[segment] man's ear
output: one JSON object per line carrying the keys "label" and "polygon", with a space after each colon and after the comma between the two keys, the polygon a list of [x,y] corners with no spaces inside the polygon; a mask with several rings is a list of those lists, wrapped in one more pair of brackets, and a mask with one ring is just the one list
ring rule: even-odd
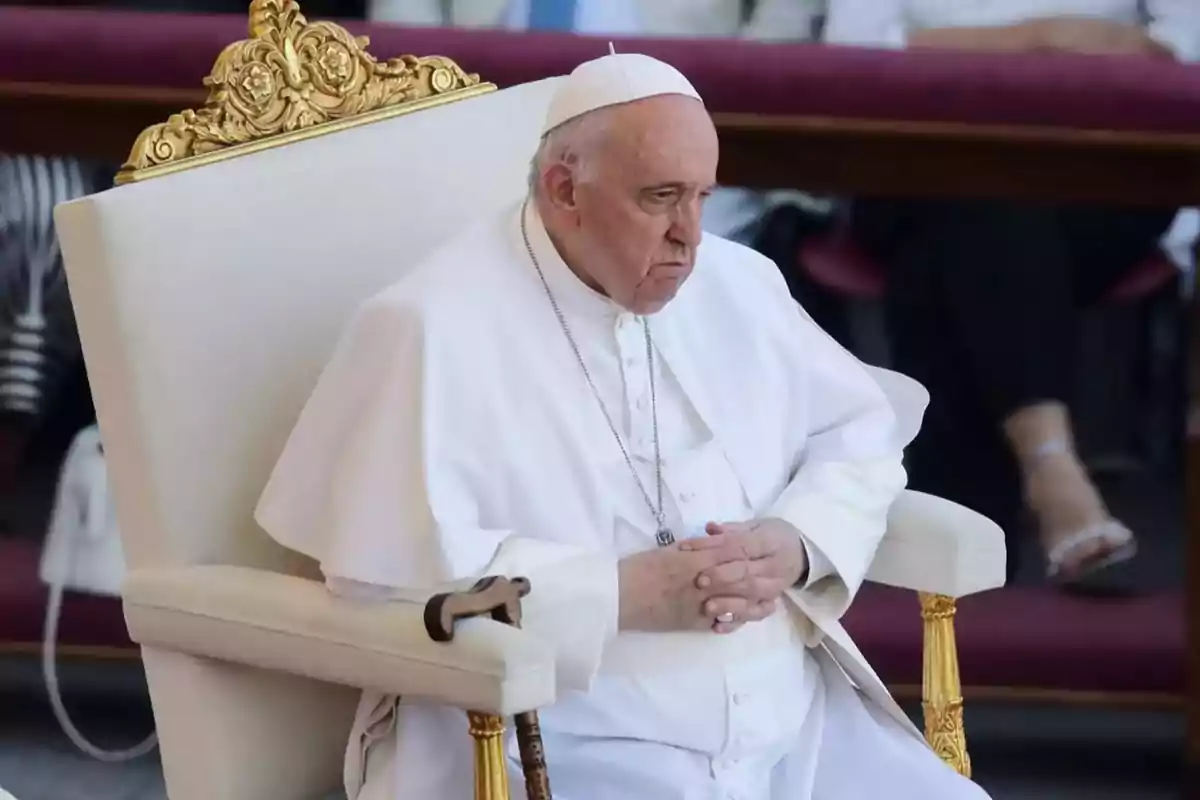
{"label": "man's ear", "polygon": [[559,163],[553,165],[546,170],[542,177],[545,197],[553,206],[562,211],[572,212],[576,210],[576,184],[573,172],[568,165]]}

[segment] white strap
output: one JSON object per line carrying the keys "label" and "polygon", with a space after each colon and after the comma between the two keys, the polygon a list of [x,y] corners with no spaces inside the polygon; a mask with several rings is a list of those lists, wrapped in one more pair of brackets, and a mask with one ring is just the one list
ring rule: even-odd
{"label": "white strap", "polygon": [[[49,585],[49,599],[47,605],[42,648],[42,662],[43,674],[52,710],[63,731],[77,748],[96,759],[105,762],[120,762],[135,759],[152,752],[157,745],[157,736],[154,732],[142,742],[126,750],[110,751],[97,747],[80,732],[71,719],[64,705],[58,678],[56,658],[56,646],[64,592],[63,577],[70,573],[69,565]],[[72,539],[67,542],[68,548],[74,543]]]}
{"label": "white strap", "polygon": [[1061,455],[1070,453],[1072,449],[1066,439],[1060,438],[1053,438],[1041,443],[1030,455],[1030,461],[1037,461],[1053,455]]}
{"label": "white strap", "polygon": [[1093,541],[1102,540],[1115,549],[1125,547],[1133,541],[1132,532],[1122,524],[1113,520],[1090,526],[1071,535],[1057,543],[1047,554],[1047,560],[1053,571],[1061,566],[1068,554],[1080,546]]}

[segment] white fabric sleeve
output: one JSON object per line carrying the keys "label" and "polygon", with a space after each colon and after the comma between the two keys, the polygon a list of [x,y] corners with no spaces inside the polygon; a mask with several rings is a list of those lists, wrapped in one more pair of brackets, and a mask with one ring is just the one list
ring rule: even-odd
{"label": "white fabric sleeve", "polygon": [[1175,54],[1180,61],[1192,62],[1200,60],[1200,3],[1195,0],[1147,0],[1147,10],[1149,14],[1148,32],[1151,37]]}
{"label": "white fabric sleeve", "polygon": [[855,463],[828,463],[802,469],[773,507],[770,515],[787,521],[800,531],[811,559],[808,580],[795,590],[809,615],[819,619],[839,619],[849,607],[865,577],[886,531],[889,507],[905,486],[906,474],[898,456],[892,459]]}
{"label": "white fabric sleeve", "polygon": [[825,42],[831,44],[897,49],[906,48],[908,37],[908,21],[904,0],[829,0],[823,36]]}
{"label": "white fabric sleeve", "polygon": [[443,327],[393,298],[373,301],[353,318],[289,438],[256,510],[256,521],[278,542],[317,561],[327,577],[386,587],[392,599],[422,602],[436,592],[467,588],[484,574],[529,578],[532,590],[523,603],[523,628],[546,639],[561,655],[556,670],[561,690],[586,688],[597,670],[604,645],[616,632],[619,611],[616,556],[553,539],[555,532],[506,530],[500,517],[483,518],[484,501],[496,487],[492,465],[480,454],[478,426],[488,424],[472,404],[473,362],[461,339]]}
{"label": "white fabric sleeve", "polygon": [[800,539],[806,555],[807,570],[804,580],[797,588],[807,589],[812,587],[825,578],[836,573],[836,569],[816,544],[801,532]]}
{"label": "white fabric sleeve", "polygon": [[822,462],[859,462],[899,455],[918,433],[930,396],[921,384],[902,374],[864,364],[816,324],[803,308],[788,296],[786,301],[798,316],[793,335],[798,356],[792,367],[800,375],[806,400],[805,404],[803,453],[798,454],[796,469]]}
{"label": "white fabric sleeve", "polygon": [[[559,692],[588,690],[598,669],[605,645],[617,633],[619,608],[616,562],[607,556],[583,554],[554,544],[512,536],[506,539],[496,557],[480,574],[529,578],[532,592],[522,601],[522,629],[545,638],[556,652],[556,687]],[[326,574],[326,585],[335,595],[362,602],[426,602],[436,591],[388,586]],[[464,581],[459,586],[446,588],[467,588],[472,581]]]}
{"label": "white fabric sleeve", "polygon": [[849,606],[867,572],[886,530],[889,507],[906,485],[907,476],[902,465],[903,450],[917,434],[930,396],[923,386],[902,374],[864,365],[824,331],[788,296],[799,317],[794,338],[803,358],[794,368],[804,373],[807,396],[807,435],[791,480],[767,514],[790,522],[799,532],[810,557],[810,573],[803,586],[797,588],[809,615],[838,619]]}

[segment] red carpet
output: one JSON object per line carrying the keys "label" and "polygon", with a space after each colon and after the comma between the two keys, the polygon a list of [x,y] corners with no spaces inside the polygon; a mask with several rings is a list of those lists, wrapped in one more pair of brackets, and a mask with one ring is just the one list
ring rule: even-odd
{"label": "red carpet", "polygon": [[[1107,692],[1159,692],[1181,694],[1185,687],[1185,623],[1182,591],[1173,591],[1127,600],[1102,600],[1075,598],[1047,588],[1017,586],[961,600],[956,629],[963,685]],[[863,589],[845,620],[846,627],[884,680],[893,685],[921,683],[921,623],[918,599],[910,592],[872,585]]]}

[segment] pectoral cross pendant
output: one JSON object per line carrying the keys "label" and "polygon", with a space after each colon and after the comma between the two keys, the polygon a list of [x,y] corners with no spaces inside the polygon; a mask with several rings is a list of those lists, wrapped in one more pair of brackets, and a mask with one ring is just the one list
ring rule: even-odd
{"label": "pectoral cross pendant", "polygon": [[661,547],[668,546],[674,544],[676,540],[671,531],[664,526],[660,525],[656,535],[657,544]]}

